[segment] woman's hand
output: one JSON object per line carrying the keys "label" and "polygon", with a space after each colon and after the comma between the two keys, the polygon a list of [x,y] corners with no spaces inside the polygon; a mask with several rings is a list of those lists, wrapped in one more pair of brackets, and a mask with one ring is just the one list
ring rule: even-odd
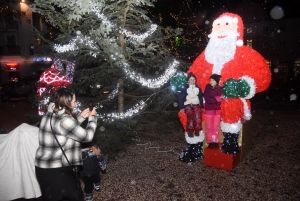
{"label": "woman's hand", "polygon": [[96,116],[97,114],[95,106],[92,111],[91,110],[90,115]]}
{"label": "woman's hand", "polygon": [[80,115],[84,118],[88,118],[86,117],[90,116],[90,112],[88,107],[87,109],[83,110]]}

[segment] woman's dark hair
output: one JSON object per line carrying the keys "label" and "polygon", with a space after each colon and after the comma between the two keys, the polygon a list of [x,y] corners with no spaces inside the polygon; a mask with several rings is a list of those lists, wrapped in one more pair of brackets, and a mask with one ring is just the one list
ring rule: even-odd
{"label": "woman's dark hair", "polygon": [[71,106],[71,102],[75,93],[70,89],[66,88],[59,88],[53,95],[53,101],[55,105],[53,111],[56,114],[61,110],[65,109],[65,113],[70,115],[73,116],[73,110]]}

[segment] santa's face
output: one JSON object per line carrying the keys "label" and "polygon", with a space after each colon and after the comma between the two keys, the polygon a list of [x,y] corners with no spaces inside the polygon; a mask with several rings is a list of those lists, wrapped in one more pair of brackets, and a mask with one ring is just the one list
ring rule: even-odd
{"label": "santa's face", "polygon": [[225,18],[218,19],[214,21],[213,26],[212,33],[207,37],[210,37],[210,40],[205,50],[205,58],[209,63],[214,64],[213,71],[212,73],[220,74],[224,64],[228,62],[233,59],[236,51],[236,46],[237,38],[239,34],[237,31],[237,23],[236,18],[224,17]]}
{"label": "santa's face", "polygon": [[213,27],[212,32],[216,34],[218,37],[219,38],[226,38],[230,33],[235,32],[237,33],[238,26],[237,22],[238,24],[237,18],[227,17],[223,17],[219,19],[216,19],[213,23]]}

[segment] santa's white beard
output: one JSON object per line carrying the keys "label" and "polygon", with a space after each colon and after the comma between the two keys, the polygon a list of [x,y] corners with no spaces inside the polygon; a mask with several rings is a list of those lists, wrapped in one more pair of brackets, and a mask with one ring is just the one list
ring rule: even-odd
{"label": "santa's white beard", "polygon": [[236,49],[237,33],[228,33],[227,37],[223,38],[218,38],[218,36],[214,33],[209,34],[210,40],[205,50],[205,57],[206,61],[212,64],[214,64],[212,73],[220,74],[224,64],[228,62],[233,59],[236,51]]}

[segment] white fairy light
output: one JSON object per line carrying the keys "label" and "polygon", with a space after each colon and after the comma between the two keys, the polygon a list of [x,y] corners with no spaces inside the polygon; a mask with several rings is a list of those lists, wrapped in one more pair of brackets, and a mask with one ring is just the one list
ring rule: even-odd
{"label": "white fairy light", "polygon": [[145,102],[142,100],[137,103],[131,108],[126,111],[127,112],[119,113],[114,113],[102,114],[98,116],[100,118],[106,121],[114,121],[114,119],[123,119],[127,118],[132,117],[137,114],[147,106],[146,102]]}
{"label": "white fairy light", "polygon": [[156,24],[152,24],[150,25],[150,29],[146,32],[142,34],[131,34],[131,32],[125,29],[117,28],[114,24],[110,22],[104,14],[100,13],[100,10],[96,7],[93,11],[102,22],[105,26],[110,27],[108,28],[116,29],[120,30],[119,33],[123,34],[127,37],[131,39],[131,40],[142,41],[153,33],[157,29],[157,25]]}
{"label": "white fairy light", "polygon": [[117,88],[112,91],[108,96],[108,100],[111,100],[118,94],[119,90],[119,82],[117,85]]}
{"label": "white fairy light", "polygon": [[177,71],[177,67],[179,63],[177,60],[174,60],[172,64],[167,68],[164,74],[157,78],[152,79],[148,79],[144,78],[139,74],[135,73],[137,72],[132,71],[129,69],[129,65],[126,63],[123,64],[123,69],[126,74],[127,75],[132,79],[135,81],[140,83],[141,85],[146,86],[149,88],[158,88],[160,87],[168,81]]}
{"label": "white fairy light", "polygon": [[89,51],[92,53],[90,54],[95,54],[95,51],[98,52],[98,48],[95,46],[95,42],[88,37],[89,36],[84,36],[78,35],[67,44],[64,45],[56,44],[54,46],[55,51],[62,53],[71,51],[75,51],[75,50],[79,49],[78,44],[81,44],[89,47],[89,48],[94,51]]}
{"label": "white fairy light", "polygon": [[[97,117],[104,120],[105,121],[113,122],[115,120],[128,118],[132,117],[137,114],[141,112],[147,106],[146,102],[149,98],[145,101],[141,100],[132,107],[127,110],[126,112],[118,113],[119,112],[108,113],[98,114]],[[74,107],[74,111],[75,113],[79,113],[81,112],[80,108],[81,106],[80,102],[77,102],[75,109]]]}

